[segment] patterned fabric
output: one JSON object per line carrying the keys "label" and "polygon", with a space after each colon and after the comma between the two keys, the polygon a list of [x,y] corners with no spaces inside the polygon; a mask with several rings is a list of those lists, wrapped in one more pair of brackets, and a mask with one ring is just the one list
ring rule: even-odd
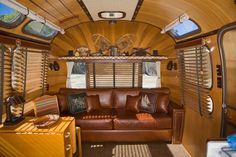
{"label": "patterned fabric", "polygon": [[80,93],[68,95],[68,107],[69,111],[71,114],[75,114],[80,113],[86,111],[86,105],[85,98],[86,94],[87,93],[83,92],[81,93]]}
{"label": "patterned fabric", "polygon": [[145,112],[150,113],[154,113],[156,112],[156,108],[157,96],[159,95],[152,93],[142,92],[140,93],[141,97],[141,100],[139,106],[139,110]]}
{"label": "patterned fabric", "polygon": [[35,114],[37,117],[50,114],[59,114],[59,110],[57,96],[44,95],[44,96],[38,98],[33,101],[35,105]]}

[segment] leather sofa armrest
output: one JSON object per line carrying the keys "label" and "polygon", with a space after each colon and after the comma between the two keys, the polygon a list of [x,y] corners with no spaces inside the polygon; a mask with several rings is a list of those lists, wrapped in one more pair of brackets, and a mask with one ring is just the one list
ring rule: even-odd
{"label": "leather sofa armrest", "polygon": [[173,132],[172,135],[172,143],[174,144],[178,144],[182,142],[183,133],[184,123],[184,108],[181,106],[175,103],[170,101],[168,108],[169,113],[172,117],[173,118],[172,125]]}

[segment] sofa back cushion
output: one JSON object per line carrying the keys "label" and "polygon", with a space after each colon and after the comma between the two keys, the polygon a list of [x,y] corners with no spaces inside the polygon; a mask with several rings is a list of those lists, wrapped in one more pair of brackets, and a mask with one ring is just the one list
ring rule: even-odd
{"label": "sofa back cushion", "polygon": [[139,111],[139,107],[138,107],[140,100],[140,96],[139,95],[137,96],[132,96],[128,95],[127,97],[126,106],[126,110],[128,110],[138,113]]}
{"label": "sofa back cushion", "polygon": [[99,97],[98,95],[93,95],[89,96],[86,96],[85,99],[87,108],[87,112],[89,112],[100,109],[101,107]]}
{"label": "sofa back cushion", "polygon": [[[82,92],[84,92],[88,95],[86,96],[97,95],[99,96],[100,103],[102,108],[112,108],[113,103],[113,99],[112,95],[113,89],[111,88],[106,88],[90,89],[77,89],[65,88],[61,88],[59,91],[59,95],[63,94],[64,95],[74,94]],[[61,105],[61,102],[58,103]]]}
{"label": "sofa back cushion", "polygon": [[124,88],[120,89],[115,89],[113,90],[114,104],[114,108],[125,108],[126,104],[127,98],[128,95],[133,96],[138,96],[139,94],[139,89],[137,88]]}
{"label": "sofa back cushion", "polygon": [[159,94],[157,100],[156,112],[159,113],[168,113],[168,109],[169,99],[169,95],[167,94]]}
{"label": "sofa back cushion", "polygon": [[113,89],[88,89],[86,93],[87,93],[87,96],[96,95],[98,95],[99,96],[100,104],[102,108],[112,108],[113,104],[113,99],[112,95]]}

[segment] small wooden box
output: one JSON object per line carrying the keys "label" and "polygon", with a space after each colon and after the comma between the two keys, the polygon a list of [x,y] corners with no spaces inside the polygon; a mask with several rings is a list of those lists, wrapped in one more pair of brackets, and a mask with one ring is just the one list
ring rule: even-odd
{"label": "small wooden box", "polygon": [[56,124],[49,128],[43,129],[39,129],[33,125],[34,118],[27,118],[22,122],[16,126],[8,127],[4,127],[0,128],[0,157],[12,157],[10,156],[18,157],[72,157],[76,150],[75,122],[74,118],[70,117],[61,117],[59,121]]}

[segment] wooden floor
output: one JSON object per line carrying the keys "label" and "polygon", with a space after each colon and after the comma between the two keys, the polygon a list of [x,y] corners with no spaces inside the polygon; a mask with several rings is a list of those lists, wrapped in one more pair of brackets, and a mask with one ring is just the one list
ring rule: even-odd
{"label": "wooden floor", "polygon": [[[186,151],[182,145],[174,145],[166,143],[84,143],[82,144],[83,150],[83,157],[189,157]],[[80,157],[77,155],[75,155],[75,157]]]}

